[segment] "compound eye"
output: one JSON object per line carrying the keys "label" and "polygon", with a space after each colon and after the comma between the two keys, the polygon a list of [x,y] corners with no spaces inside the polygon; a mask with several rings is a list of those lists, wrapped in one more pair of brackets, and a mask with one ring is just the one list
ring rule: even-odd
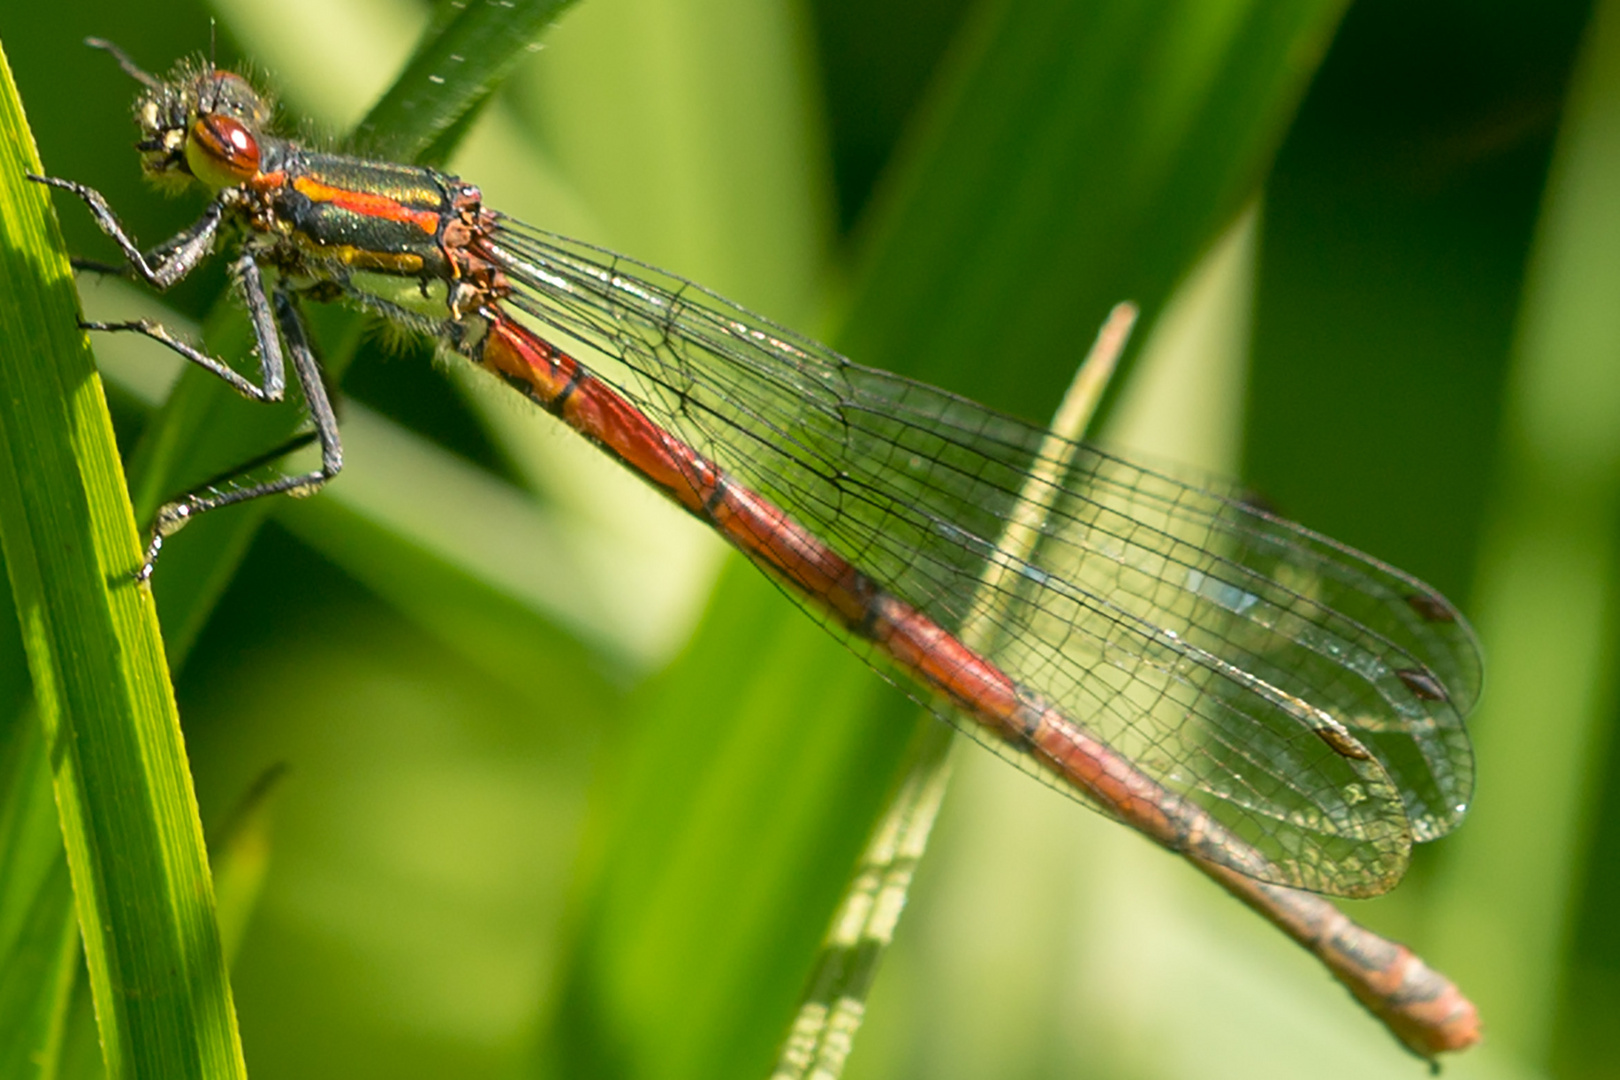
{"label": "compound eye", "polygon": [[185,148],[186,162],[193,175],[212,188],[221,189],[235,186],[253,178],[259,171],[261,156],[257,139],[245,125],[235,119],[215,113],[199,116],[191,126]]}
{"label": "compound eye", "polygon": [[235,73],[220,71],[215,73],[207,94],[207,113],[229,115],[255,129],[262,129],[270,120],[270,108],[267,102],[255,92],[248,81]]}

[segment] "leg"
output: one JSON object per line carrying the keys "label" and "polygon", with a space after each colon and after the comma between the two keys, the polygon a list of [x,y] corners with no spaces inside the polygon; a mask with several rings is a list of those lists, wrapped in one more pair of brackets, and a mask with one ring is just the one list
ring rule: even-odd
{"label": "leg", "polygon": [[[284,363],[259,269],[248,253],[241,254],[231,268],[241,286],[260,354],[262,388],[249,382],[223,362],[174,337],[166,328],[150,320],[114,323],[82,323],[86,330],[137,332],[150,337],[217,376],[250,400],[269,402],[282,400],[284,389]],[[80,183],[28,174],[32,180],[70,192],[86,203],[98,225],[118,244],[136,275],[160,291],[185,277],[208,255],[225,211],[224,201],[217,197],[195,224],[143,255],[100,193]],[[101,273],[113,269],[103,264],[86,262],[79,265]]]}
{"label": "leg", "polygon": [[294,434],[278,445],[268,450],[198,483],[195,490],[211,490],[220,486],[234,484],[255,470],[273,463],[318,441],[318,434],[311,428]]}
{"label": "leg", "polygon": [[147,319],[112,323],[86,322],[80,324],[87,330],[139,333],[160,343],[224,381],[244,397],[259,402],[273,403],[283,399],[285,387],[285,363],[270,301],[265,290],[260,269],[249,253],[243,253],[233,265],[232,270],[241,287],[243,302],[251,321],[260,358],[261,385],[256,385],[220,360],[175,337],[162,325]]}
{"label": "leg", "polygon": [[266,496],[284,493],[302,497],[314,493],[341,470],[343,464],[341,442],[335,414],[323,383],[320,368],[310,346],[296,302],[286,290],[278,287],[270,300],[274,316],[273,337],[277,328],[291,357],[294,375],[303,391],[307,408],[323,455],[319,470],[229,490],[188,495],[162,506],[157,514],[143,565],[137,576],[139,580],[148,580],[165,539],[204,512]]}
{"label": "leg", "polygon": [[[218,377],[250,400],[272,403],[284,399],[285,365],[282,340],[292,353],[294,374],[302,388],[322,451],[322,466],[315,472],[209,494],[189,494],[159,508],[138,580],[148,580],[165,539],[205,511],[273,494],[309,495],[342,469],[342,454],[336,419],[294,300],[281,286],[268,297],[259,266],[250,253],[244,251],[232,266],[252,324],[260,356],[261,385],[256,385],[219,360],[174,337],[167,329],[149,319],[118,323],[82,323],[85,329],[136,332],[155,340]],[[144,255],[99,192],[80,183],[28,174],[32,180],[70,192],[84,201],[101,229],[118,244],[136,275],[157,289],[165,289],[190,273],[209,253],[227,208],[223,196],[216,198],[196,223]],[[275,457],[291,448],[290,444],[273,452]]]}
{"label": "leg", "polygon": [[223,197],[216,197],[196,223],[146,254],[142,253],[134,241],[125,231],[103,196],[88,186],[71,181],[28,174],[31,180],[67,191],[85,202],[98,226],[117,243],[137,275],[157,289],[165,289],[186,276],[207,256],[226,209]]}

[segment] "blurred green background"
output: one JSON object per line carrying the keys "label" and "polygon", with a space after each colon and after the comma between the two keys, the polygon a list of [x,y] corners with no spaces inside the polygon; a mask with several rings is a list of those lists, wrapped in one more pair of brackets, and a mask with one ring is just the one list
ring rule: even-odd
{"label": "blurred green background", "polygon": [[[1572,3],[911,2],[903,0],[580,0],[480,117],[450,164],[505,211],[668,267],[844,350],[1038,420],[1049,414],[1110,302],[1133,297],[1148,315],[1100,434],[1123,448],[1240,475],[1288,514],[1435,582],[1477,622],[1488,654],[1476,807],[1460,833],[1421,854],[1401,889],[1351,914],[1411,944],[1480,1004],[1488,1043],[1447,1065],[1456,1077],[1620,1074],[1620,934],[1613,930],[1620,831],[1612,668],[1620,390],[1620,5]],[[230,576],[187,585],[183,533],[157,573],[156,590],[215,596],[186,627],[166,623],[203,820],[217,846],[238,837],[221,896],[249,895],[232,980],[254,1077],[764,1076],[832,911],[914,723],[915,709],[682,517],[542,418],[428,359],[429,350],[370,333],[344,380],[350,470],[319,499],[279,506]],[[1420,1069],[1307,958],[1185,866],[980,752],[967,750],[846,1074],[853,1077],[1386,1076]],[[152,70],[207,47],[214,17],[221,64],[249,59],[316,140],[347,130],[389,84],[433,12],[408,0],[240,0],[116,3],[0,6],[0,30],[48,170],[100,188],[143,242],[167,237],[199,209],[142,187],[126,111],[134,86],[84,35],[110,37]],[[173,367],[155,346],[99,339],[122,437],[133,448]],[[217,266],[155,303],[116,282],[84,282],[87,309],[202,322],[224,285]],[[65,1037],[63,1075],[95,1075],[94,1027],[81,991]],[[6,629],[0,723],[29,724],[25,667]],[[74,251],[111,252],[79,207],[57,202]],[[240,811],[261,776],[285,767],[267,800]]]}

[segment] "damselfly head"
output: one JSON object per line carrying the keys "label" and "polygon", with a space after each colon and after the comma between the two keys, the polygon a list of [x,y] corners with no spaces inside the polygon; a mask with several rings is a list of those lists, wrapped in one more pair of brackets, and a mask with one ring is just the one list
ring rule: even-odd
{"label": "damselfly head", "polygon": [[193,58],[181,61],[166,78],[157,78],[141,69],[117,47],[95,38],[87,43],[112,53],[126,72],[145,86],[136,100],[133,113],[142,135],[136,146],[141,152],[143,174],[163,186],[184,187],[197,180],[213,188],[229,187],[252,177],[257,171],[259,157],[258,140],[273,118],[273,104],[240,75],[216,68],[211,61]]}

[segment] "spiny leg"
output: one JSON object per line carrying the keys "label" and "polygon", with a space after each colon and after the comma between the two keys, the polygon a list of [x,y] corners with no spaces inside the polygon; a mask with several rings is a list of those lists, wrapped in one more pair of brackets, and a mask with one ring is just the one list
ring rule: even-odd
{"label": "spiny leg", "polygon": [[113,322],[80,322],[83,328],[96,331],[137,333],[156,341],[224,381],[244,397],[257,402],[274,403],[283,400],[285,393],[285,362],[270,300],[265,290],[261,270],[251,254],[243,253],[232,265],[232,272],[240,286],[244,305],[252,325],[260,360],[261,384],[257,385],[237,372],[223,361],[207,354],[177,337],[160,323],[147,319]]}
{"label": "spiny leg", "polygon": [[104,197],[96,190],[78,182],[29,174],[28,179],[72,193],[86,204],[98,226],[119,246],[137,276],[161,291],[182,279],[207,257],[227,208],[224,196],[215,197],[196,223],[144,255],[134,240],[124,229]]}
{"label": "spiny leg", "polygon": [[193,493],[164,505],[157,513],[142,569],[137,573],[140,580],[148,580],[164,541],[201,513],[275,494],[306,496],[315,492],[342,469],[343,457],[337,421],[295,299],[284,288],[278,287],[268,302],[274,313],[274,325],[268,328],[273,339],[278,330],[292,361],[293,373],[303,391],[306,404],[323,457],[319,469],[227,491],[207,494]]}
{"label": "spiny leg", "polygon": [[[85,322],[80,325],[89,330],[136,332],[152,338],[228,383],[244,397],[261,402],[278,402],[284,397],[285,366],[259,266],[250,253],[244,252],[232,263],[231,271],[240,285],[260,353],[261,385],[257,386],[234,371],[228,364],[182,341],[160,324],[147,319],[118,322]],[[128,270],[161,291],[185,277],[208,256],[227,208],[223,195],[213,200],[196,223],[144,254],[122,225],[103,196],[93,188],[73,181],[28,174],[31,180],[69,192],[85,202],[98,226],[118,245],[128,261]],[[96,272],[117,271],[108,265],[85,261],[78,264]]]}

